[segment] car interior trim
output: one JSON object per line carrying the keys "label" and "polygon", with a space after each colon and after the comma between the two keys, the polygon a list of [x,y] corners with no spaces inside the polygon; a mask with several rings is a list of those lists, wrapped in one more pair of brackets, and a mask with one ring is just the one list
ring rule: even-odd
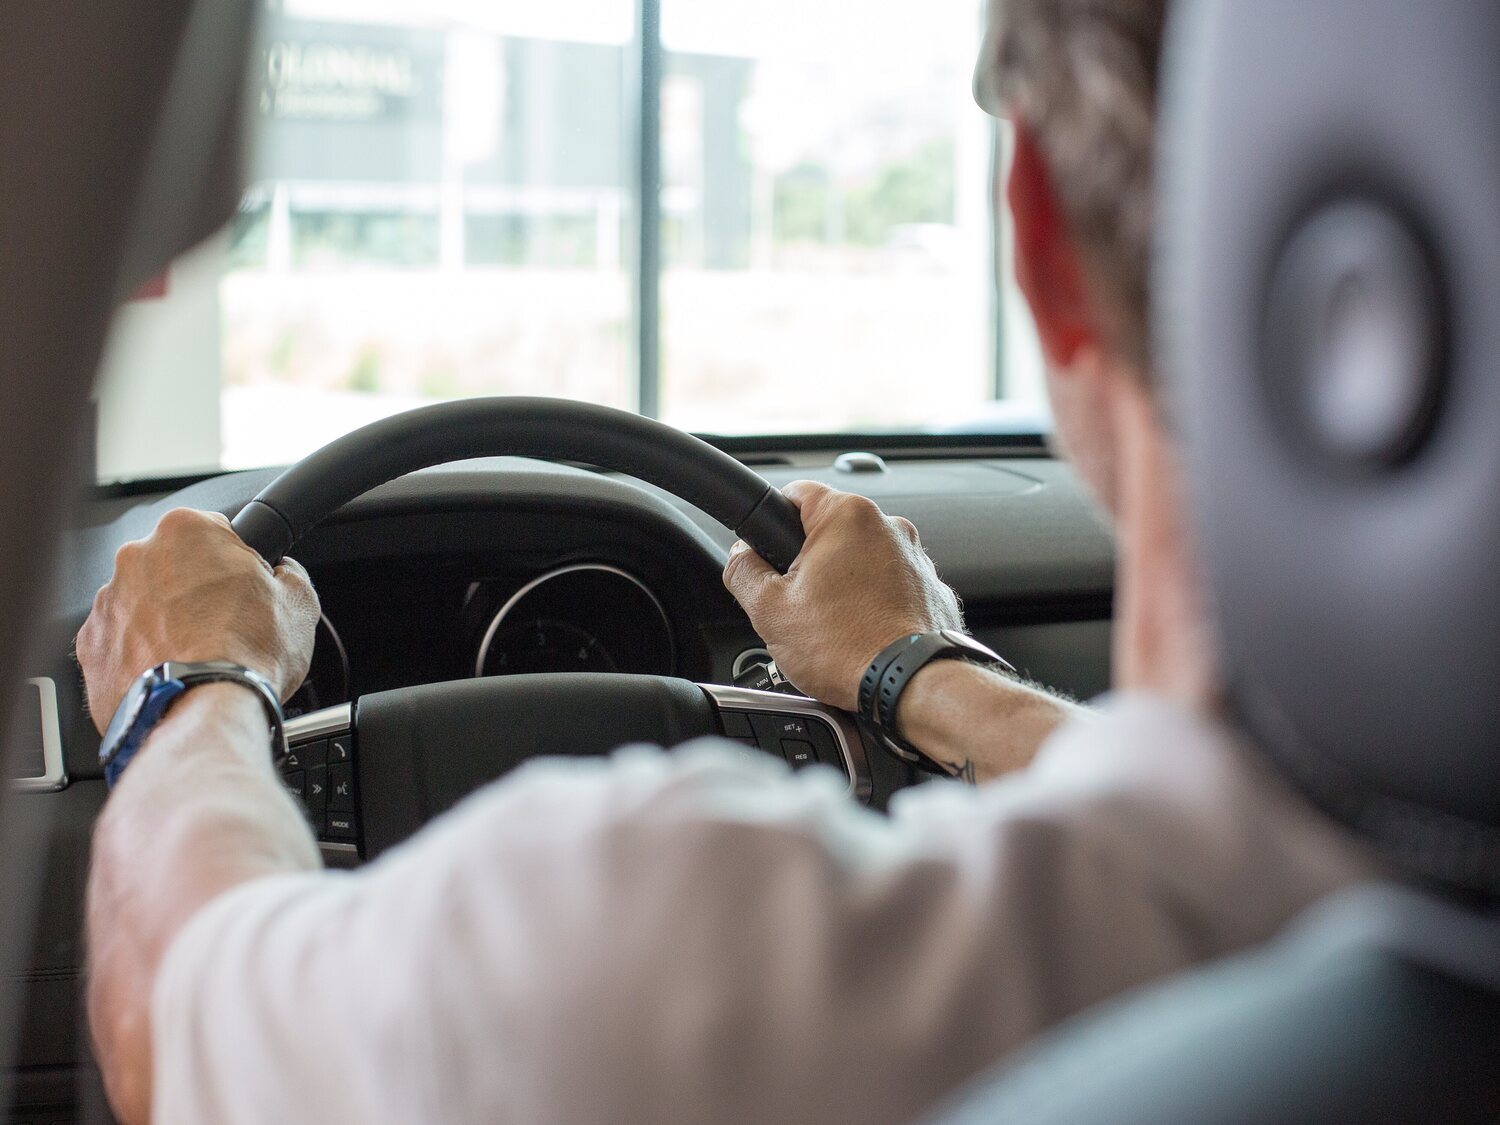
{"label": "car interior trim", "polygon": [[286,720],[284,730],[288,743],[329,735],[344,733],[350,729],[352,721],[352,704],[342,703]]}
{"label": "car interior trim", "polygon": [[731,671],[732,677],[737,681],[748,669],[754,663],[766,664],[773,660],[769,650],[763,647],[750,647],[738,653],[734,659]]}
{"label": "car interior trim", "polygon": [[868,802],[873,789],[868,762],[859,730],[852,716],[841,710],[806,697],[721,685],[699,683],[698,687],[707,694],[719,710],[755,711],[806,716],[822,720],[832,726],[850,784],[850,794],[862,803]]}
{"label": "car interior trim", "polygon": [[42,774],[11,779],[11,789],[18,792],[54,792],[65,788],[68,782],[63,755],[55,680],[48,677],[29,678],[25,683],[36,689],[40,716],[41,745],[44,768]]}
{"label": "car interior trim", "polygon": [[[288,744],[315,738],[346,733],[352,729],[352,703],[342,703],[287,720],[283,726]],[[357,845],[349,842],[318,840],[318,848],[325,865],[330,868],[351,868],[359,865],[360,857]]]}

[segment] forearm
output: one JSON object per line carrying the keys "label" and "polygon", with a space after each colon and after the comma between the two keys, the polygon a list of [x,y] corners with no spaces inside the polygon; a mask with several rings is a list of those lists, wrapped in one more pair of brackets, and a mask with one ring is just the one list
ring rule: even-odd
{"label": "forearm", "polygon": [[90,954],[89,1009],[97,1050],[115,1108],[127,1120],[145,1120],[149,1107],[150,1056],[149,1011],[157,967],[172,938],[198,909],[222,891],[259,876],[317,867],[317,847],[302,817],[279,784],[271,764],[264,714],[253,694],[235,685],[212,685],[193,690],[181,700],[147,742],[112,793],[96,828],[88,894],[87,928]]}
{"label": "forearm", "polygon": [[1086,708],[1023,682],[962,661],[945,660],[932,662],[915,675],[900,698],[896,719],[903,737],[953,773],[974,781],[985,781],[1028,765],[1044,738],[1069,719],[1088,712]]}

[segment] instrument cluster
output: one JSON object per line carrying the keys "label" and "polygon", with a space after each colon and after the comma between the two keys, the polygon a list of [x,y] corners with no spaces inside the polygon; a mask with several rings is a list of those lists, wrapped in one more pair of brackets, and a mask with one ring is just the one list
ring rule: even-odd
{"label": "instrument cluster", "polygon": [[[381,597],[366,589],[364,598],[350,597],[355,591],[331,590],[324,604],[336,603],[352,639],[350,648],[329,616],[320,617],[311,669],[305,682],[285,705],[288,719],[352,700],[352,694],[398,685],[396,667],[407,663],[409,673],[431,679],[564,672],[623,673],[670,675],[677,671],[678,651],[671,620],[658,595],[640,578],[618,566],[601,562],[577,562],[556,566],[517,584],[516,579],[472,581],[453,594],[451,625],[443,626],[439,595],[412,601],[404,613],[391,604],[394,595],[411,593],[410,588],[389,587]],[[369,651],[373,646],[402,649],[417,636],[435,630],[448,639],[448,644],[473,646],[437,662],[428,651]]]}

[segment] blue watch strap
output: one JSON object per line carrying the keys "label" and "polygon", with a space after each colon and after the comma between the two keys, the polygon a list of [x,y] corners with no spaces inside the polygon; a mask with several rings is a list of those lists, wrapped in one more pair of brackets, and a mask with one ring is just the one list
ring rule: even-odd
{"label": "blue watch strap", "polygon": [[187,690],[187,685],[179,680],[166,680],[154,686],[147,696],[138,715],[116,749],[104,764],[104,774],[107,787],[112,788],[151,732],[174,701]]}
{"label": "blue watch strap", "polygon": [[107,784],[112,787],[168,710],[183,693],[197,686],[220,682],[239,683],[259,696],[266,716],[274,765],[286,755],[283,714],[276,689],[260,674],[243,666],[228,662],[165,662],[141,675],[131,686],[102,737],[99,756]]}

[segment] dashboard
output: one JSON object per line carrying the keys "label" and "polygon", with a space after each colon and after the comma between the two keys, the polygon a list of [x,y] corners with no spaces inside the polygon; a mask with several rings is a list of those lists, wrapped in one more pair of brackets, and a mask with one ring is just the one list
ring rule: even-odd
{"label": "dashboard", "polygon": [[[616,474],[513,458],[467,461],[409,475],[366,494],[310,533],[295,551],[314,579],[323,609],[312,674],[290,706],[299,715],[397,687],[534,671],[630,671],[674,675],[698,682],[728,684],[763,643],[723,586],[720,573],[734,534],[680,499]],[[887,449],[880,471],[849,473],[835,467],[836,451],[802,451],[757,458],[755,468],[776,485],[804,476],[873,497],[886,511],[913,519],[942,575],[962,597],[971,629],[1033,679],[1083,699],[1107,687],[1113,556],[1111,540],[1069,468],[1035,451],[1000,454],[982,450],[908,456]],[[162,513],[178,505],[233,513],[275,475],[274,469],[216,475],[171,491],[101,494],[87,504],[65,536],[49,629],[30,671],[57,684],[58,725],[66,776],[77,782],[98,779],[96,734],[83,706],[70,646],[121,543],[148,534]]]}
{"label": "dashboard", "polygon": [[[364,495],[310,533],[295,552],[313,577],[323,609],[311,675],[288,707],[293,717],[394,688],[524,672],[613,671],[672,675],[703,683],[731,684],[746,662],[763,656],[762,642],[723,586],[720,573],[734,534],[679,498],[616,474],[513,458],[462,462],[409,475]],[[888,512],[912,518],[942,575],[962,597],[971,630],[1034,680],[1085,699],[1107,687],[1113,556],[1111,539],[1068,467],[1036,452],[902,457],[896,449],[872,472],[840,472],[834,451],[791,453],[759,459],[754,467],[775,485],[803,477],[870,495]],[[55,682],[65,775],[77,782],[98,779],[97,736],[83,706],[70,646],[121,543],[148,534],[162,513],[179,505],[233,513],[275,475],[274,469],[216,475],[171,491],[101,495],[90,502],[65,537],[50,629],[32,671]]]}

